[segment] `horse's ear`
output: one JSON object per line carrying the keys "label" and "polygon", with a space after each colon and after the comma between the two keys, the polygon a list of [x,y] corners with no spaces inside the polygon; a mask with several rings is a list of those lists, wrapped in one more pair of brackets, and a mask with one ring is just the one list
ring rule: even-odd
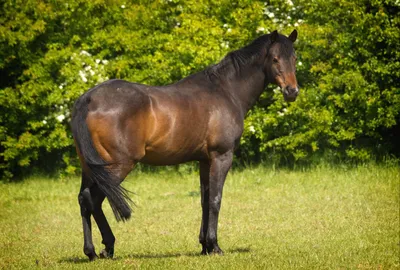
{"label": "horse's ear", "polygon": [[288,38],[293,42],[295,42],[297,38],[298,32],[297,34],[297,30],[293,30],[291,34],[290,34]]}
{"label": "horse's ear", "polygon": [[274,30],[271,34],[270,39],[271,39],[271,43],[273,43],[277,40],[279,35],[277,31],[278,30]]}

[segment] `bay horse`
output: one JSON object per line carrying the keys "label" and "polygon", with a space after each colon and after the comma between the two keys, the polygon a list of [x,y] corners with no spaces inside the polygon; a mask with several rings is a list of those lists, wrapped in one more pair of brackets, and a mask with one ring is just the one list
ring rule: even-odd
{"label": "bay horse", "polygon": [[96,86],[85,93],[75,102],[71,124],[75,144],[82,168],[82,181],[78,198],[82,219],[84,239],[84,252],[91,261],[98,258],[92,241],[91,218],[92,214],[99,228],[105,248],[99,256],[113,258],[115,238],[102,210],[102,202],[107,197],[116,219],[124,221],[130,218],[131,214],[130,200],[127,191],[120,184],[138,162],[153,165],[172,165],[192,161],[200,161],[200,175],[202,218],[199,237],[199,241],[202,246],[202,254],[223,254],[217,242],[217,226],[225,178],[232,164],[233,154],[243,132],[244,118],[269,83],[277,84],[281,88],[285,101],[290,102],[295,100],[299,92],[295,72],[295,63],[296,59],[293,44],[297,37],[296,29],[287,37],[275,31],[269,34],[262,35],[244,48],[228,53],[221,62],[173,84],[165,86],[148,86],[117,79],[107,81]]}

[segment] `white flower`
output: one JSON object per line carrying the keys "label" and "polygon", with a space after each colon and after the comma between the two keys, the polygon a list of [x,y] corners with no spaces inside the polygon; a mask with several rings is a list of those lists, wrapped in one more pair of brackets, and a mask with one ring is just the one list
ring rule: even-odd
{"label": "white flower", "polygon": [[222,42],[220,46],[223,48],[229,48],[229,42]]}
{"label": "white flower", "polygon": [[302,62],[300,60],[297,64],[297,65],[302,66]]}
{"label": "white flower", "polygon": [[286,0],[286,2],[289,6],[293,6],[293,2],[290,0]]}
{"label": "white flower", "polygon": [[257,33],[261,32],[265,32],[265,28],[263,27],[258,27],[256,30]]}
{"label": "white flower", "polygon": [[63,89],[63,85],[61,85],[63,84],[59,85],[59,89]]}
{"label": "white flower", "polygon": [[47,124],[47,121],[45,120],[42,121],[43,124]]}
{"label": "white flower", "polygon": [[80,55],[83,55],[90,56],[92,55],[88,52],[84,50],[83,49],[80,53]]}
{"label": "white flower", "polygon": [[251,125],[249,128],[249,130],[251,133],[255,133],[255,129],[254,126]]}
{"label": "white flower", "polygon": [[294,26],[297,27],[300,25],[296,22],[295,24],[294,22]]}
{"label": "white flower", "polygon": [[60,122],[62,122],[65,118],[65,116],[61,114],[62,115],[57,116],[56,119]]}
{"label": "white flower", "polygon": [[278,116],[283,116],[285,114],[282,112],[278,112]]}
{"label": "white flower", "polygon": [[96,59],[95,61],[98,65],[99,64],[101,60],[100,59]]}
{"label": "white flower", "polygon": [[284,109],[282,110],[285,114],[287,112],[287,108],[283,108]]}
{"label": "white flower", "polygon": [[231,27],[230,29],[229,27],[227,30],[228,33],[232,31]]}
{"label": "white flower", "polygon": [[79,76],[80,76],[83,82],[87,82],[86,74],[81,70],[79,72]]}
{"label": "white flower", "polygon": [[125,5],[121,5],[121,8],[124,9],[125,7]]}
{"label": "white flower", "polygon": [[228,27],[228,24],[224,24],[223,27],[226,28]]}
{"label": "white flower", "polygon": [[102,60],[102,62],[105,66],[106,65],[108,64],[108,60]]}

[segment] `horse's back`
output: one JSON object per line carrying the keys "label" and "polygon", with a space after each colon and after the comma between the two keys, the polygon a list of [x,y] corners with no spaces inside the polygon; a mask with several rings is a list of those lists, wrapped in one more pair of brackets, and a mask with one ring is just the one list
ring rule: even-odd
{"label": "horse's back", "polygon": [[125,110],[131,108],[139,108],[148,104],[148,98],[146,93],[146,89],[150,86],[139,84],[132,83],[122,80],[109,80],[95,87],[88,91],[91,97],[91,102],[89,110],[92,111],[99,109],[103,110],[103,111],[120,109],[121,110]]}

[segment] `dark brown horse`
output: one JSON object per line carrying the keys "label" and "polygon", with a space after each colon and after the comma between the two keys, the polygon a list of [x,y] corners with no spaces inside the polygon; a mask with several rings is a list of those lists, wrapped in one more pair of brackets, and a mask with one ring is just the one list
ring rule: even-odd
{"label": "dark brown horse", "polygon": [[117,220],[127,220],[131,214],[130,201],[127,191],[119,185],[138,162],[155,165],[172,165],[196,160],[200,162],[200,171],[202,218],[199,239],[202,246],[202,254],[222,253],[217,241],[217,226],[224,182],[232,163],[233,152],[238,143],[243,131],[243,122],[247,112],[255,103],[268,83],[274,83],[280,86],[286,101],[294,101],[299,92],[295,74],[295,64],[296,58],[292,43],[297,39],[297,33],[295,29],[288,38],[275,32],[260,37],[244,48],[230,53],[219,63],[174,84],[160,87],[148,86],[120,80],[109,80],[89,90],[76,101],[71,125],[77,150],[82,166],[82,182],[79,196],[84,236],[84,253],[92,260],[97,257],[92,241],[91,222],[92,214],[100,230],[105,248],[100,254],[101,257],[113,257],[115,238],[101,208],[103,200],[107,197]]}

